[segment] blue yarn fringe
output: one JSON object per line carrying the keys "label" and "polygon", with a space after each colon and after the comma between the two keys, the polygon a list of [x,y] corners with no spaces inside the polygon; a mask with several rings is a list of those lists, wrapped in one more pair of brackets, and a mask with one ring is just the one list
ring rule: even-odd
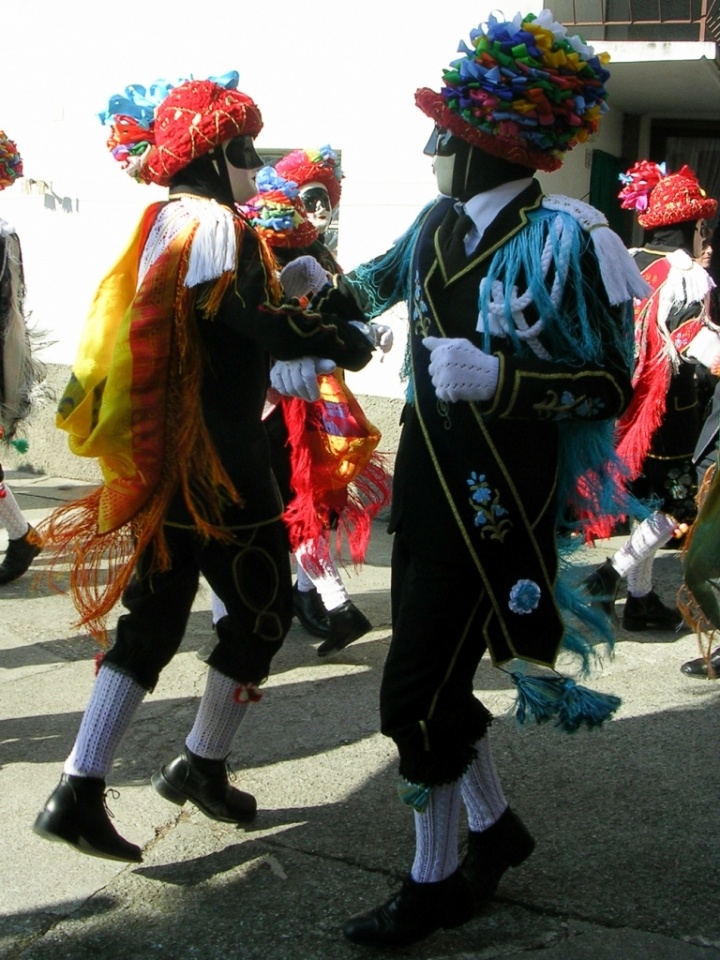
{"label": "blue yarn fringe", "polygon": [[510,676],[517,689],[516,718],[520,725],[534,721],[539,725],[554,719],[554,725],[565,732],[574,733],[583,725],[591,729],[601,726],[621,705],[621,699],[614,695],[600,693],[578,685],[570,678],[560,676],[554,677],[528,676],[518,672],[511,672]]}

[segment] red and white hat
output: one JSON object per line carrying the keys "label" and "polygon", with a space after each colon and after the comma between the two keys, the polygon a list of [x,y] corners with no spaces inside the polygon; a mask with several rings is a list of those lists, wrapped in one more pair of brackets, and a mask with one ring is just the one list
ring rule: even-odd
{"label": "red and white hat", "polygon": [[665,165],[647,161],[639,161],[619,177],[624,185],[618,196],[623,209],[631,209],[638,212],[638,222],[646,230],[685,222],[713,218],[717,209],[717,201],[709,197],[699,183],[696,175],[689,166],[685,165],[675,173],[665,175]]}

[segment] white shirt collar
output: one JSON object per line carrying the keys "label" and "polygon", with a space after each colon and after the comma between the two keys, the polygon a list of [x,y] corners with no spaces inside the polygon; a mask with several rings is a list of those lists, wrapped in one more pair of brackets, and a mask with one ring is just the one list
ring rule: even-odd
{"label": "white shirt collar", "polygon": [[513,180],[474,196],[464,204],[456,203],[455,208],[460,213],[464,211],[473,221],[474,226],[465,237],[465,244],[466,254],[470,255],[477,246],[481,239],[484,232],[500,211],[532,183],[533,177]]}

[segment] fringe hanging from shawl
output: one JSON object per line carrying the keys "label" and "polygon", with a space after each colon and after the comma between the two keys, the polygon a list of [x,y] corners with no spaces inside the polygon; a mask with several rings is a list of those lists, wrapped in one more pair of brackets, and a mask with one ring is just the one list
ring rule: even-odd
{"label": "fringe hanging from shawl", "polygon": [[[241,502],[218,457],[197,406],[202,376],[202,362],[196,325],[195,294],[183,284],[192,242],[192,231],[183,238],[181,251],[166,252],[153,266],[141,285],[154,284],[154,290],[174,291],[170,307],[155,318],[156,330],[170,321],[169,353],[164,374],[153,368],[154,393],[158,448],[158,474],[153,480],[152,489],[146,490],[136,500],[140,505],[130,518],[101,529],[97,523],[103,512],[103,499],[107,497],[112,507],[112,490],[108,483],[86,497],[57,509],[39,529],[55,561],[72,556],[71,593],[80,615],[79,626],[85,626],[103,647],[107,644],[105,619],[125,591],[140,555],[149,547],[154,548],[150,573],[168,569],[170,563],[162,523],[178,485],[200,535],[229,542],[231,535],[222,525],[222,509],[230,502]],[[138,315],[138,295],[133,302],[128,319],[131,343],[133,326],[143,318]],[[218,291],[226,289],[234,274],[230,273],[218,278]],[[211,293],[208,302],[215,303],[219,298]]]}
{"label": "fringe hanging from shawl", "polygon": [[683,564],[683,583],[678,592],[678,606],[683,617],[696,634],[700,653],[707,665],[709,678],[714,678],[710,658],[720,630],[720,471],[716,462],[706,473],[697,498],[699,510],[697,517],[685,537],[682,550]]}
{"label": "fringe hanging from shawl", "polygon": [[390,499],[389,479],[380,456],[374,453],[382,435],[367,419],[356,399],[345,383],[340,372],[319,377],[320,399],[313,403],[285,397],[281,402],[289,438],[293,497],[284,515],[292,549],[316,540],[337,520],[335,549],[340,555],[346,542],[353,563],[360,564],[364,561],[374,518]]}

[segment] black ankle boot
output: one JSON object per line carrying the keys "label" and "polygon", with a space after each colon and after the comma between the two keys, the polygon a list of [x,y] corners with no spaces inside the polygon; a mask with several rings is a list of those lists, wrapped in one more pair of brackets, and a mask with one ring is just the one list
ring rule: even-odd
{"label": "black ankle boot", "polygon": [[710,671],[708,668],[708,662],[702,657],[684,663],[680,668],[682,673],[690,677],[706,679],[718,679],[720,676],[720,646],[710,656],[709,661]]}
{"label": "black ankle boot", "polygon": [[655,592],[653,591],[643,597],[635,597],[628,594],[621,622],[623,629],[633,632],[648,630],[669,631],[677,631],[683,626],[683,620],[677,608],[666,606]]}
{"label": "black ankle boot", "polygon": [[358,609],[352,601],[348,600],[339,607],[328,612],[329,632],[328,638],[320,645],[317,652],[319,656],[324,656],[342,649],[367,633],[372,629],[372,625],[365,615]]}
{"label": "black ankle boot", "polygon": [[9,540],[5,557],[0,567],[0,586],[9,583],[22,576],[29,568],[33,559],[42,551],[42,542],[37,531],[30,525],[23,537]]}
{"label": "black ankle boot", "polygon": [[186,747],[179,756],[152,775],[151,782],[156,791],[167,800],[181,806],[189,799],[209,818],[223,822],[234,823],[249,822],[255,818],[257,809],[256,799],[249,794],[232,787],[229,782],[226,760],[209,760],[195,755]]}
{"label": "black ankle boot", "polygon": [[615,600],[617,593],[620,579],[620,575],[612,565],[610,560],[606,559],[604,563],[589,575],[583,582],[585,590],[605,612],[609,617],[613,617],[615,610]]}
{"label": "black ankle boot", "polygon": [[101,858],[138,863],[142,861],[142,848],[123,839],[110,822],[105,803],[106,782],[102,779],[63,774],[58,785],[48,800],[43,811],[36,818],[33,829],[36,834],[49,840],[65,842],[81,852]]}
{"label": "black ankle boot", "polygon": [[518,816],[508,807],[497,822],[482,832],[468,831],[468,850],[461,866],[462,873],[471,885],[477,907],[493,898],[502,875],[510,867],[516,867],[526,860],[534,850],[536,843]]}
{"label": "black ankle boot", "polygon": [[475,910],[472,890],[459,869],[449,877],[437,883],[417,883],[409,878],[405,880],[400,890],[387,902],[373,910],[350,919],[344,926],[345,937],[353,943],[374,946],[400,946],[413,943],[429,935],[440,928],[453,928],[464,924],[473,917]]}
{"label": "black ankle boot", "polygon": [[309,591],[300,591],[296,582],[293,586],[293,612],[306,631],[319,638],[324,639],[328,637],[330,630],[327,612],[317,591],[314,587]]}

